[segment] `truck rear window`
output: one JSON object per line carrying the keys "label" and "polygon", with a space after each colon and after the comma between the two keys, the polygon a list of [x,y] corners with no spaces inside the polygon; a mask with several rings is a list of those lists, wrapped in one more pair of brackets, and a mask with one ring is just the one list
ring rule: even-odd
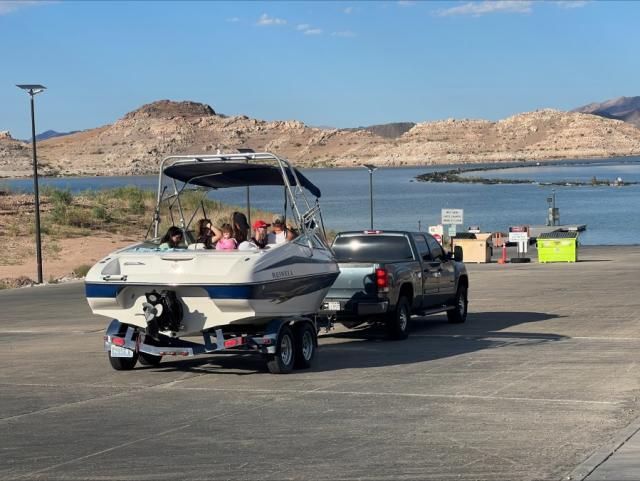
{"label": "truck rear window", "polygon": [[402,236],[361,235],[337,237],[333,245],[333,248],[338,262],[396,262],[413,260],[413,255],[407,238]]}

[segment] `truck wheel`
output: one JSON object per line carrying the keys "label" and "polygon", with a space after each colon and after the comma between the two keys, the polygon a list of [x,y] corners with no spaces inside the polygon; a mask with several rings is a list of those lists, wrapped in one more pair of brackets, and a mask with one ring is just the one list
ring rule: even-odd
{"label": "truck wheel", "polygon": [[398,340],[403,340],[407,338],[409,334],[409,325],[411,313],[410,304],[406,297],[401,297],[397,303],[395,311],[387,321],[387,326],[389,337]]}
{"label": "truck wheel", "polygon": [[448,322],[453,323],[464,323],[467,317],[468,299],[468,289],[465,285],[460,285],[457,291],[456,296],[454,302],[454,309],[447,311]]}
{"label": "truck wheel", "polygon": [[294,347],[295,343],[293,334],[291,330],[288,326],[282,326],[278,335],[275,354],[269,354],[267,358],[267,366],[270,372],[274,374],[285,374],[291,372],[293,368],[295,359]]}
{"label": "truck wheel", "polygon": [[155,367],[159,365],[163,356],[158,356],[150,354],[144,352],[140,352],[138,360],[141,365],[147,366],[151,366]]}
{"label": "truck wheel", "polygon": [[108,353],[109,360],[111,365],[114,369],[119,371],[132,370],[135,366],[138,360],[138,354],[134,352],[133,357],[129,358],[125,357],[113,357]]}
{"label": "truck wheel", "polygon": [[308,323],[304,322],[294,327],[295,345],[294,347],[295,355],[294,367],[300,369],[305,369],[311,367],[312,361],[316,353],[317,341],[317,337],[315,329],[311,327]]}

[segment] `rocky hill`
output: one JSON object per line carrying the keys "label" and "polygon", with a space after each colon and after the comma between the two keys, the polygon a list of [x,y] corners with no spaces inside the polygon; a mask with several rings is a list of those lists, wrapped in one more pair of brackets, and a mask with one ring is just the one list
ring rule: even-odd
{"label": "rocky hill", "polygon": [[640,95],[633,97],[622,97],[598,103],[592,103],[573,110],[575,112],[587,113],[600,116],[607,118],[621,120],[640,128]]}
{"label": "rocky hill", "polygon": [[[46,172],[67,175],[120,175],[155,173],[160,160],[169,154],[232,151],[243,147],[277,152],[302,166],[355,166],[367,161],[386,166],[444,163],[551,159],[640,155],[640,130],[624,122],[587,114],[546,110],[520,114],[497,122],[482,120],[449,120],[419,123],[395,138],[384,137],[367,130],[347,130],[314,128],[297,121],[262,121],[243,116],[223,116],[204,103],[163,101],[149,104],[127,114],[113,124],[43,141],[38,144],[39,159]],[[30,150],[27,144],[16,141],[6,134],[0,138],[0,176],[28,175]]]}
{"label": "rocky hill", "polygon": [[346,131],[352,131],[365,130],[382,137],[387,138],[398,138],[408,131],[416,125],[414,122],[397,122],[393,123],[390,123],[374,125],[363,127],[342,129]]}

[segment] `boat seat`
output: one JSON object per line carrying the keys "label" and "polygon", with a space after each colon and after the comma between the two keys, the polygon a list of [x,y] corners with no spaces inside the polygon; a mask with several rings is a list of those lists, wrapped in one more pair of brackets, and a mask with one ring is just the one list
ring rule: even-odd
{"label": "boat seat", "polygon": [[192,250],[202,250],[206,249],[206,247],[204,243],[193,243],[188,245],[187,249]]}

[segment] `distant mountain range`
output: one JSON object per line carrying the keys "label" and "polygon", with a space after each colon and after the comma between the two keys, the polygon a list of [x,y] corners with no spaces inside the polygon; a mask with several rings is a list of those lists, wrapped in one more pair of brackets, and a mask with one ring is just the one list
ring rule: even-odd
{"label": "distant mountain range", "polygon": [[[617,100],[602,108],[600,104],[585,105],[601,115],[546,109],[522,113],[497,121],[477,119],[451,119],[413,124],[409,122],[378,125],[355,129],[336,129],[311,127],[297,120],[267,121],[251,118],[245,115],[227,116],[219,114],[209,105],[187,101],[181,102],[162,100],[148,104],[126,114],[113,124],[41,140],[37,150],[42,175],[122,175],[155,173],[161,159],[170,154],[232,152],[239,148],[251,148],[257,151],[273,151],[304,167],[358,167],[365,163],[388,166],[445,164],[513,161],[537,161],[557,159],[640,155],[640,129],[630,123],[608,118],[615,116],[632,118],[632,102]],[[14,139],[5,131],[0,133],[0,177],[29,176],[31,168],[31,150],[28,144]]]}
{"label": "distant mountain range", "polygon": [[624,121],[640,128],[640,95],[633,97],[622,97],[598,103],[592,103],[572,110],[575,112],[587,113],[607,118]]}
{"label": "distant mountain range", "polygon": [[[75,130],[77,131],[63,132],[59,132],[52,130],[48,130],[36,135],[36,141],[46,140],[52,138],[64,136],[76,133],[81,131]],[[32,142],[30,137],[22,141],[28,143]]]}

